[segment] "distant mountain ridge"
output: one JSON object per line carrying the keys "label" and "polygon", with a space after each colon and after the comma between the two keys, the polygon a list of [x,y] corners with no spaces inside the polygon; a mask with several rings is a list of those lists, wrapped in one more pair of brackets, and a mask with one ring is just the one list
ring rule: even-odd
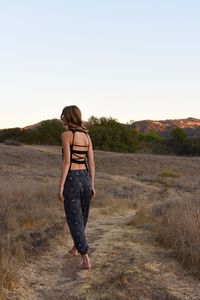
{"label": "distant mountain ridge", "polygon": [[30,125],[23,127],[20,129],[27,130],[32,129],[37,127],[40,126],[42,121],[39,122],[31,125]]}
{"label": "distant mountain ridge", "polygon": [[164,137],[170,137],[170,131],[177,127],[181,128],[186,132],[189,137],[192,137],[196,136],[200,137],[200,119],[189,117],[190,118],[182,119],[176,119],[156,120],[146,120],[136,121],[129,125],[132,129],[141,131],[141,132],[145,133],[151,131],[152,131],[156,132],[159,136]]}
{"label": "distant mountain ridge", "polygon": [[[185,119],[177,119],[155,120],[146,120],[136,121],[128,125],[124,124],[133,130],[137,130],[141,132],[146,133],[150,131],[154,131],[156,133],[161,137],[167,138],[170,137],[170,134],[173,129],[177,127],[181,128],[186,132],[189,137],[200,137],[200,119],[191,117],[189,117]],[[48,120],[44,120],[37,123],[20,128],[22,130],[31,130],[40,126],[43,121],[47,121]],[[86,127],[89,125],[88,121],[83,121],[83,125]],[[50,120],[60,120],[56,118],[52,119]]]}
{"label": "distant mountain ridge", "polygon": [[[20,129],[24,130],[28,130],[36,128],[40,126],[42,122],[41,120],[40,122],[30,125],[26,126]],[[83,121],[83,126],[87,127],[88,126],[88,122],[87,121]],[[53,119],[51,119],[51,121],[54,120],[61,121],[59,119],[55,118]]]}

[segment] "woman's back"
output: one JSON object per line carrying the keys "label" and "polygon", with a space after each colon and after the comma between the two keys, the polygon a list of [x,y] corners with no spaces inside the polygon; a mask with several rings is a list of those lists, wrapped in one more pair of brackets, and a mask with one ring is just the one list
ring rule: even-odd
{"label": "woman's back", "polygon": [[[70,170],[88,169],[87,162],[88,153],[90,142],[90,138],[88,134],[88,133],[83,130],[79,129],[72,129],[67,131],[70,133],[69,139],[70,147]],[[63,148],[62,150],[62,156],[63,154]]]}
{"label": "woman's back", "polygon": [[74,132],[70,130],[72,133],[72,143],[75,145],[73,146],[77,145],[88,147],[89,145],[88,134],[84,131],[76,129],[75,131],[74,129]]}

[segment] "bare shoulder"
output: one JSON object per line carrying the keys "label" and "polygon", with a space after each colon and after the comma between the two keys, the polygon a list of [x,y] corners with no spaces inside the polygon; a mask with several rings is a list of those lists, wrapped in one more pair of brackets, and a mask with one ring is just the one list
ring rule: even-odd
{"label": "bare shoulder", "polygon": [[89,142],[89,146],[92,147],[93,147],[91,138],[89,134],[87,133],[88,138]]}
{"label": "bare shoulder", "polygon": [[91,142],[91,138],[88,132],[87,134],[89,139]]}
{"label": "bare shoulder", "polygon": [[61,133],[61,139],[64,140],[69,140],[70,141],[72,137],[72,132],[69,130],[67,130]]}

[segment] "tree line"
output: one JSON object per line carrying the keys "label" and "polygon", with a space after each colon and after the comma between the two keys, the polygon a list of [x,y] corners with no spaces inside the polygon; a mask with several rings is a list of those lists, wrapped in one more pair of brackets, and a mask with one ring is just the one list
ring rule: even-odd
{"label": "tree line", "polygon": [[[187,136],[184,130],[180,128],[176,128],[171,131],[171,138],[162,138],[152,131],[145,133],[139,132],[141,131],[131,129],[128,124],[122,124],[113,118],[99,117],[91,116],[88,121],[88,131],[93,142],[94,149],[109,151],[134,153],[137,152],[144,152],[158,154],[196,155],[200,155],[200,138],[196,137],[191,138]],[[16,127],[17,128],[4,129],[0,131],[0,143],[15,143],[57,145],[61,145],[60,134],[66,130],[61,121],[57,119],[42,121],[39,126],[31,129],[23,129]]]}

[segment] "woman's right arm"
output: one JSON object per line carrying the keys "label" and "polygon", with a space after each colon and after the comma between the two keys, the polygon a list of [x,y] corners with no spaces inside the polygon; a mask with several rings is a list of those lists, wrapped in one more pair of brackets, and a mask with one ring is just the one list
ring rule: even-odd
{"label": "woman's right arm", "polygon": [[92,186],[93,195],[95,198],[95,187],[94,189],[95,183],[94,184],[95,178],[95,167],[94,158],[93,147],[91,139],[89,135],[88,134],[89,141],[89,145],[87,157],[88,157],[89,172],[90,174]]}

